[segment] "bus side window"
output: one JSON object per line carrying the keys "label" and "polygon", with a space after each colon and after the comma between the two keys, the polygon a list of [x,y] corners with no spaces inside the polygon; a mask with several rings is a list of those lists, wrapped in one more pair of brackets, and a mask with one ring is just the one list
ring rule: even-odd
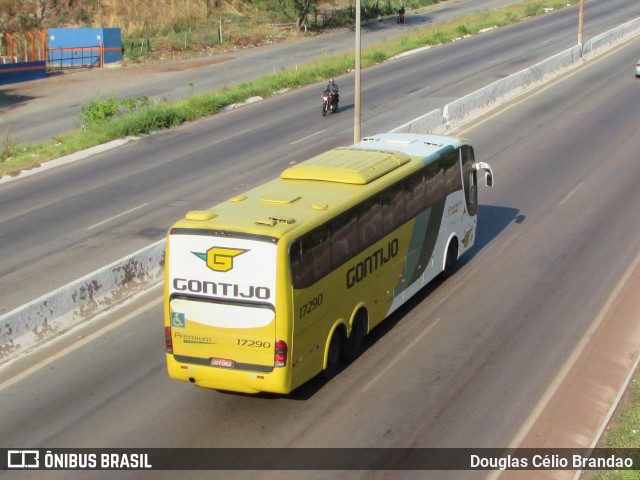
{"label": "bus side window", "polygon": [[467,209],[470,216],[475,216],[477,213],[477,172],[474,170],[468,173],[469,192],[467,196]]}
{"label": "bus side window", "polygon": [[426,204],[427,208],[432,206],[444,197],[444,171],[441,167],[441,162],[437,162],[427,166],[426,191]]}
{"label": "bus side window", "polygon": [[314,281],[318,280],[328,273],[331,269],[331,251],[330,232],[327,226],[324,226],[317,228],[312,232],[313,250],[313,271]]}
{"label": "bus side window", "polygon": [[418,172],[404,182],[405,194],[406,214],[407,218],[412,218],[424,210],[426,205],[426,201],[424,176],[422,172]]}
{"label": "bus side window", "polygon": [[332,266],[335,268],[354,256],[358,251],[358,220],[357,213],[355,210],[341,215],[331,222],[331,250]]}
{"label": "bus side window", "polygon": [[459,154],[459,150],[457,149],[454,151],[446,154],[444,162],[445,162],[445,196],[462,189],[462,177],[460,167]]}
{"label": "bus side window", "polygon": [[324,226],[317,228],[300,239],[292,243],[290,250],[290,261],[293,283],[295,288],[305,288],[317,281],[329,272],[331,268],[331,245],[329,233],[329,229]]}
{"label": "bus side window", "polygon": [[474,216],[477,214],[477,171],[473,168],[474,162],[474,153],[473,148],[469,145],[464,145],[461,147],[462,171],[463,175],[465,199],[467,204],[467,208],[469,215]]}
{"label": "bus side window", "polygon": [[293,242],[290,248],[290,261],[292,277],[292,283],[295,288],[303,288],[312,284],[313,282],[313,271],[312,250],[308,248],[310,242],[306,241],[306,237]]}
{"label": "bus side window", "polygon": [[402,185],[399,185],[383,192],[381,196],[383,212],[383,227],[385,235],[389,233],[401,225],[405,222],[405,201]]}
{"label": "bus side window", "polygon": [[365,204],[359,208],[359,218],[358,222],[359,234],[359,238],[360,250],[373,243],[382,237],[383,228],[382,223],[382,205],[376,198],[374,200]]}

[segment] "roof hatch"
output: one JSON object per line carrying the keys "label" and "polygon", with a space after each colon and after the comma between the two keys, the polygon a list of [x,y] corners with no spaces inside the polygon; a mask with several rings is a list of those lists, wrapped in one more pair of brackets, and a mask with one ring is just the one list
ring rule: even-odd
{"label": "roof hatch", "polygon": [[362,185],[367,184],[409,162],[409,157],[401,152],[377,150],[372,151],[359,149],[336,148],[285,170],[281,175],[281,179],[313,180]]}
{"label": "roof hatch", "polygon": [[200,221],[206,221],[211,220],[217,216],[213,212],[206,210],[194,210],[188,212],[185,216],[185,220]]}

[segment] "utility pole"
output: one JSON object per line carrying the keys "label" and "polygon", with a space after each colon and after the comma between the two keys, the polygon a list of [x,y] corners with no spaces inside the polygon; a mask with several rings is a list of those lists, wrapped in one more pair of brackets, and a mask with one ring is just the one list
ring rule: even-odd
{"label": "utility pole", "polygon": [[582,47],[583,43],[583,39],[584,17],[584,0],[580,0],[579,11],[579,16],[578,37],[578,44]]}
{"label": "utility pole", "polygon": [[360,0],[356,0],[356,9],[355,30],[356,34],[355,45],[355,90],[354,113],[354,144],[360,142],[361,138],[361,87],[360,89],[361,81],[361,27],[361,15]]}

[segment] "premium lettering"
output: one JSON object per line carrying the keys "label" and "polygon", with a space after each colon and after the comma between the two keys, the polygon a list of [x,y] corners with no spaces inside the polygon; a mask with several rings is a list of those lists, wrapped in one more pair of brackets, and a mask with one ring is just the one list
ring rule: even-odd
{"label": "premium lettering", "polygon": [[398,239],[393,239],[387,244],[386,248],[382,247],[377,250],[358,263],[347,271],[346,280],[347,288],[351,288],[358,283],[364,280],[369,275],[387,263],[393,258],[397,256],[399,249],[399,244]]}
{"label": "premium lettering", "polygon": [[269,287],[257,286],[241,286],[237,284],[195,280],[190,280],[182,278],[175,278],[173,281],[173,288],[178,291],[209,295],[217,295],[226,297],[239,298],[267,300],[272,296]]}
{"label": "premium lettering", "polygon": [[176,329],[174,334],[174,338],[182,340],[185,343],[208,344],[214,343],[212,337],[205,337],[198,335],[193,335],[185,334]]}

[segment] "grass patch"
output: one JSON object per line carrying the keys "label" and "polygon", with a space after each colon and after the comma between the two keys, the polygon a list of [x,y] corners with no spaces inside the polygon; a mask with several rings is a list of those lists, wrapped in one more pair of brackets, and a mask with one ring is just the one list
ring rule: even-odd
{"label": "grass patch", "polygon": [[[636,449],[640,448],[640,373],[636,373],[635,378],[630,384],[617,411],[606,430],[598,446],[600,448],[621,448]],[[640,470],[625,470],[623,471],[604,471],[595,473],[586,477],[596,480],[640,480]]]}
{"label": "grass patch", "polygon": [[0,165],[4,162],[20,154],[21,147],[20,144],[13,140],[10,136],[8,131],[0,136],[0,143],[1,147],[0,156]]}
{"label": "grass patch", "polygon": [[132,112],[150,103],[148,97],[143,96],[124,99],[119,99],[113,94],[102,101],[98,95],[95,100],[88,102],[84,100],[81,106],[80,120],[83,122],[84,128],[89,127],[102,126],[106,122],[117,116]]}
{"label": "grass patch", "polygon": [[[198,95],[190,95],[185,99],[173,102],[160,101],[150,102],[144,97],[120,99],[112,95],[104,100],[96,99],[90,102],[83,102],[79,116],[83,127],[39,144],[16,144],[6,135],[2,142],[3,151],[0,155],[0,175],[17,175],[20,171],[38,166],[44,162],[121,137],[134,136],[172,127],[217,113],[222,107],[243,101],[254,96],[268,97],[282,88],[293,89],[347,73],[355,68],[355,57],[352,53],[335,56],[328,62],[322,57],[311,61],[297,69],[286,70],[235,86]],[[450,42],[462,36],[477,34],[485,28],[506,26],[532,16],[544,14],[547,8],[560,9],[579,0],[528,0],[520,4],[493,11],[484,11],[453,21],[440,24],[410,33],[363,49],[361,63],[362,68],[382,62],[403,52],[422,47]]]}

